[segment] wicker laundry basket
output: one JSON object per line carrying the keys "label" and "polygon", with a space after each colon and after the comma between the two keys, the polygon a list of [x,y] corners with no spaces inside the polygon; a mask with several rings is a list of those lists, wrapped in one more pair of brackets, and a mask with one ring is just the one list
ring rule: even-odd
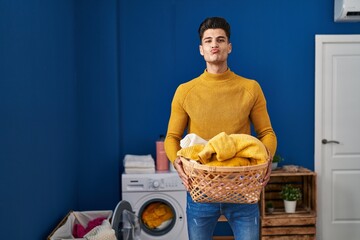
{"label": "wicker laundry basket", "polygon": [[265,163],[257,165],[236,167],[218,167],[202,165],[184,158],[181,158],[184,170],[189,179],[189,192],[194,202],[209,203],[257,203],[260,198],[260,196],[263,186],[261,184],[266,174],[268,163]]}

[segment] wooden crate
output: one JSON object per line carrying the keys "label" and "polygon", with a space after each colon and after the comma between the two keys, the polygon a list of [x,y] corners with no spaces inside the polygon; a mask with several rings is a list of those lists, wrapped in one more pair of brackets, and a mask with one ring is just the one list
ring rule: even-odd
{"label": "wooden crate", "polygon": [[[263,189],[260,201],[261,223],[261,240],[274,239],[315,239],[316,235],[316,173],[304,168],[300,168],[298,172],[293,173],[284,171],[283,169],[278,169],[273,171],[268,185]],[[298,201],[296,211],[295,213],[285,213],[283,201],[280,196],[280,192],[283,185],[291,184],[300,188],[303,195],[302,201]],[[276,210],[271,214],[266,211],[266,202],[272,201]]]}

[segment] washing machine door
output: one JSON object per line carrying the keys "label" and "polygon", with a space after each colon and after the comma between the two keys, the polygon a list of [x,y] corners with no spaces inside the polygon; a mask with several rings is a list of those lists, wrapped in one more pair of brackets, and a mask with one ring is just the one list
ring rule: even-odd
{"label": "washing machine door", "polygon": [[147,234],[155,238],[163,236],[170,232],[173,228],[175,224],[177,217],[176,212],[173,205],[165,199],[159,198],[153,198],[143,203],[142,207],[140,209],[138,214],[141,227],[141,230]]}
{"label": "washing machine door", "polygon": [[141,228],[140,229],[140,224],[138,218],[134,212],[133,213],[132,208],[129,202],[122,200],[117,205],[114,211],[113,217],[112,220],[112,227],[118,240],[135,240],[139,239]]}

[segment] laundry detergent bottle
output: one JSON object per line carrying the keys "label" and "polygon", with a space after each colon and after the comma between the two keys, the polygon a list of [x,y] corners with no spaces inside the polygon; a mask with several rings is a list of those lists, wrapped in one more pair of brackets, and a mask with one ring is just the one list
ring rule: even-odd
{"label": "laundry detergent bottle", "polygon": [[156,170],[159,171],[168,171],[169,169],[169,161],[166,155],[164,146],[164,142],[165,138],[164,135],[160,135],[159,139],[156,142]]}

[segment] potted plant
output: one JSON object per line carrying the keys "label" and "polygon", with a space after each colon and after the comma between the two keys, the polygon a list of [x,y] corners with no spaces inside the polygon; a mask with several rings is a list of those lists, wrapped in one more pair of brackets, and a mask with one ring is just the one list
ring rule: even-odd
{"label": "potted plant", "polygon": [[266,208],[268,213],[271,214],[273,213],[274,209],[273,202],[272,201],[268,201],[267,203],[266,201]]}
{"label": "potted plant", "polygon": [[279,153],[276,153],[273,158],[272,165],[272,170],[276,169],[278,167],[278,163],[279,163],[285,160],[284,159]]}
{"label": "potted plant", "polygon": [[283,186],[281,191],[280,193],[283,200],[284,200],[285,210],[286,213],[294,213],[296,208],[296,205],[297,201],[302,199],[302,193],[300,188],[294,187],[294,186],[290,184],[287,184]]}

